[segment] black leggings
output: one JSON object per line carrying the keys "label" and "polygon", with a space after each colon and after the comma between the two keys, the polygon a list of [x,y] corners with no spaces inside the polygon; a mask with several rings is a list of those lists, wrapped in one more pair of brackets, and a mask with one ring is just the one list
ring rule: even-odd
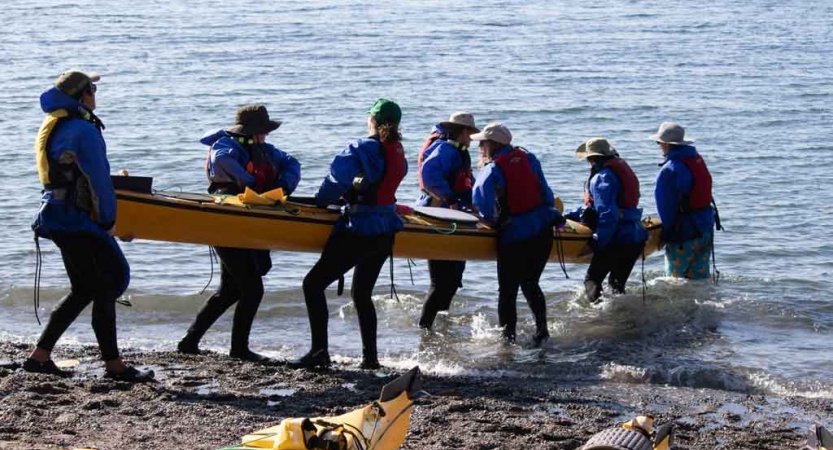
{"label": "black leggings", "polygon": [[115,301],[122,293],[126,275],[129,269],[118,245],[104,237],[89,233],[51,232],[51,238],[60,250],[71,286],[71,290],[57,305],[50,315],[48,322],[36,346],[50,352],[61,336],[88,304],[93,303],[92,316],[92,326],[97,339],[103,360],[108,361],[120,358],[117,342]]}
{"label": "black leggings", "polygon": [[545,231],[530,239],[505,245],[499,245],[497,263],[499,290],[498,311],[499,323],[503,330],[504,337],[510,340],[514,340],[516,333],[517,312],[516,308],[518,289],[522,290],[535,319],[536,329],[536,337],[548,336],[546,309],[546,300],[539,284],[540,277],[547,263],[553,244],[552,228],[548,227]]}
{"label": "black leggings", "polygon": [[462,287],[462,277],[467,262],[464,261],[429,260],[428,264],[431,283],[427,297],[424,305],[419,323],[419,326],[423,328],[431,328],[438,312],[448,310],[452,300],[459,287]]}
{"label": "black leggings", "polygon": [[642,253],[644,244],[632,244],[630,245],[609,245],[604,249],[594,254],[585,276],[585,290],[589,301],[594,302],[602,295],[603,288],[602,284],[605,278],[609,274],[609,284],[613,292],[621,294],[625,292],[625,286],[635,263]]}
{"label": "black leggings", "polygon": [[187,338],[197,343],[215,321],[230,307],[236,303],[232,328],[231,345],[231,353],[247,351],[250,331],[256,314],[264,293],[262,277],[272,266],[268,250],[257,250],[234,248],[214,247],[221,262],[221,282],[218,290],[205,302],[188,331]]}
{"label": "black leggings", "polygon": [[325,289],[350,269],[355,267],[352,281],[351,294],[356,310],[360,327],[363,349],[363,355],[375,357],[377,353],[376,342],[377,321],[375,308],[371,297],[378,276],[386,260],[390,257],[394,241],[394,235],[365,236],[356,235],[341,229],[331,234],[318,261],[306,276],[303,282],[303,289],[310,322],[312,351],[328,349],[328,319],[329,315],[325,293]]}

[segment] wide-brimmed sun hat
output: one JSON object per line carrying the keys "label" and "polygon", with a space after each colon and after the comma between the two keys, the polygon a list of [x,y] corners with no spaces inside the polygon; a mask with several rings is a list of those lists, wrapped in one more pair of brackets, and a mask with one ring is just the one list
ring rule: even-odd
{"label": "wide-brimmed sun hat", "polygon": [[596,137],[589,139],[582,144],[575,150],[577,160],[583,160],[589,157],[596,156],[605,157],[614,156],[618,156],[618,152],[610,143],[607,139],[599,137]]}
{"label": "wide-brimmed sun hat", "polygon": [[279,121],[271,120],[265,105],[251,104],[240,107],[236,112],[234,126],[227,129],[228,132],[244,136],[252,136],[262,134],[267,134],[276,129],[283,123]]}
{"label": "wide-brimmed sun hat", "polygon": [[685,140],[685,129],[676,123],[672,122],[665,122],[660,125],[658,132],[648,138],[652,140],[663,143],[675,145],[686,145],[694,143],[694,140]]}
{"label": "wide-brimmed sun hat", "polygon": [[472,129],[476,133],[480,131],[475,124],[475,120],[472,114],[465,112],[456,112],[450,115],[447,121],[440,122],[440,126],[460,126]]}

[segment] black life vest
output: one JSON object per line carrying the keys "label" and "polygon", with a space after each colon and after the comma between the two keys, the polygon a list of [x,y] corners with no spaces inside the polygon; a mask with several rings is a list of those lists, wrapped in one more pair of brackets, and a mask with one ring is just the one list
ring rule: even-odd
{"label": "black life vest", "polygon": [[407,171],[407,163],[401,141],[391,141],[381,142],[377,137],[371,137],[380,143],[385,165],[383,177],[377,182],[366,186],[362,177],[355,180],[353,189],[347,196],[351,203],[374,206],[389,206],[395,204],[396,200],[395,194]]}
{"label": "black life vest", "polygon": [[703,210],[707,208],[711,205],[713,200],[712,193],[712,178],[704,160],[699,154],[691,157],[680,159],[689,169],[693,178],[693,183],[690,193],[681,201],[680,208],[680,212],[693,212]]}
{"label": "black life vest", "polygon": [[[446,180],[454,193],[462,195],[469,195],[473,187],[472,182],[473,174],[471,164],[471,157],[468,149],[464,149],[454,146],[458,149],[461,159],[461,166],[454,172]],[[437,132],[433,132],[425,141],[418,155],[418,178],[420,191],[428,192],[425,188],[423,180],[422,169],[426,151],[437,139],[441,138],[441,134]]]}
{"label": "black life vest", "polygon": [[494,162],[503,175],[506,183],[505,192],[499,193],[498,198],[501,215],[509,214],[514,215],[525,213],[540,207],[543,203],[543,194],[541,184],[530,163],[527,151],[519,147],[515,147],[511,151],[494,158]]}
{"label": "black life vest", "polygon": [[[617,157],[613,157],[604,162],[603,168],[610,168],[614,173],[620,183],[621,187],[617,197],[617,206],[620,208],[637,208],[640,196],[639,181],[636,175],[624,159]],[[592,206],[594,201],[589,189],[589,183],[593,175],[588,179],[584,198],[585,202],[585,206]]]}

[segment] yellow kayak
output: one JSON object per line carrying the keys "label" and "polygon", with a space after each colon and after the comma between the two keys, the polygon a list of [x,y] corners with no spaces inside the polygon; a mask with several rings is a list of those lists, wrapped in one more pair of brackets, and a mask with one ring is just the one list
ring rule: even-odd
{"label": "yellow kayak", "polygon": [[254,432],[243,437],[241,444],[227,448],[238,450],[270,449],[279,450],[327,450],[331,449],[386,450],[397,450],[404,442],[409,426],[414,399],[427,395],[422,389],[419,367],[415,367],[406,373],[383,387],[379,400],[366,406],[336,417],[296,418],[284,419],[279,425]]}
{"label": "yellow kayak", "polygon": [[[247,204],[225,196],[190,193],[166,192],[144,193],[116,189],[118,210],[116,228],[117,236],[151,240],[244,248],[320,253],[340,213],[336,207],[320,208],[313,205],[310,199],[296,198],[272,206],[260,204]],[[452,219],[439,218],[427,210],[439,210],[439,208],[416,208],[416,211],[401,216],[405,223],[405,229],[397,234],[393,256],[404,258],[449,260],[496,260],[496,231],[476,221],[475,216],[443,209]],[[565,227],[557,231],[550,261],[588,262],[591,254],[586,244],[591,234],[590,229],[576,222],[568,221]],[[661,226],[659,219],[646,219],[645,224],[650,235],[645,250],[646,256],[658,250]]]}

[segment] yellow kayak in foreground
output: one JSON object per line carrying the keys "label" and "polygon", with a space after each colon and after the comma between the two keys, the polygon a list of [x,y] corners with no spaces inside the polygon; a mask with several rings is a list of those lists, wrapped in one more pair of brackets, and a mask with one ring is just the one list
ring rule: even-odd
{"label": "yellow kayak in foreground", "polygon": [[[310,204],[310,200],[291,198],[285,203],[272,206],[222,202],[228,197],[203,194],[168,192],[142,193],[117,189],[118,209],[116,230],[119,237],[230,247],[320,253],[340,214],[336,208],[320,208]],[[496,260],[497,232],[476,221],[475,217],[464,213],[444,211],[458,219],[450,220],[437,218],[425,212],[436,208],[419,208],[414,212],[401,216],[405,222],[405,229],[396,236],[394,256],[404,258],[450,260]],[[550,261],[588,262],[591,254],[586,244],[591,234],[591,229],[569,220],[566,227],[557,231]],[[645,250],[646,256],[657,251],[660,240],[661,225],[659,219],[645,219],[649,235]]]}
{"label": "yellow kayak in foreground", "polygon": [[406,373],[383,387],[379,400],[363,407],[339,416],[310,418],[287,418],[278,425],[243,436],[241,445],[230,447],[228,449],[321,450],[337,449],[342,450],[396,450],[403,444],[409,427],[411,413],[413,409],[413,400],[427,394],[422,390],[419,367],[415,367]]}

